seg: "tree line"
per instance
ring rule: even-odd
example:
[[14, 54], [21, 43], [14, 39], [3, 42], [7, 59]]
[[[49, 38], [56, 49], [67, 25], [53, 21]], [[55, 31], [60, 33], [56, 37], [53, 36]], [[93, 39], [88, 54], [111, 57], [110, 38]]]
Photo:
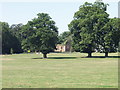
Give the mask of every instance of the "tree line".
[[33, 52], [41, 52], [43, 53], [43, 57], [46, 58], [47, 58], [47, 54], [50, 52], [53, 52], [56, 47], [57, 42], [58, 38], [58, 29], [55, 25], [55, 23], [49, 15], [45, 13], [41, 13], [37, 14], [38, 17], [33, 19], [32, 21], [27, 21], [29, 22], [25, 25], [21, 24], [14, 24], [10, 26], [9, 27], [8, 23], [2, 22], [0, 22], [0, 24], [2, 27], [2, 53], [5, 54], [17, 53], [28, 52], [28, 51]]
[[92, 3], [87, 2], [80, 6], [79, 10], [74, 14], [74, 18], [68, 26], [73, 38], [73, 47], [75, 51], [79, 51], [84, 53], [88, 53], [88, 57], [90, 57], [92, 56], [92, 52], [95, 52], [96, 49], [98, 52], [102, 52], [105, 53], [106, 58], [110, 52], [117, 52], [119, 47], [120, 37], [120, 19], [118, 18], [109, 18], [109, 14], [106, 12], [108, 4], [106, 4], [100, 1], [99, 1]]
[[69, 27], [69, 31], [67, 32], [65, 32], [60, 35], [58, 35], [58, 28], [55, 24], [55, 23], [49, 15], [50, 14], [44, 13], [39, 13], [37, 14], [37, 18], [33, 18], [32, 20], [27, 22], [28, 23], [24, 25], [22, 24], [14, 24], [10, 26], [9, 25], [7, 22], [0, 22], [0, 24], [2, 32], [2, 36], [0, 36], [1, 39], [2, 37], [2, 53], [4, 54], [21, 53], [30, 51], [31, 52], [42, 52], [44, 58], [47, 58], [47, 54], [50, 52], [53, 52], [56, 48], [56, 44], [61, 43], [62, 43], [68, 39], [65, 38], [70, 37], [71, 37], [72, 41], [72, 47], [74, 51], [79, 52], [88, 53], [88, 57], [91, 57], [93, 52], [98, 51], [96, 52], [101, 52], [105, 53], [106, 58], [110, 52], [117, 52], [119, 51], [120, 33], [120, 19], [118, 18], [109, 18], [109, 14], [106, 12], [107, 8], [108, 5], [104, 3], [101, 1], [97, 1], [93, 3], [91, 3], [85, 2], [84, 4], [80, 6], [78, 11], [76, 12], [75, 13], [73, 19], [68, 26]]

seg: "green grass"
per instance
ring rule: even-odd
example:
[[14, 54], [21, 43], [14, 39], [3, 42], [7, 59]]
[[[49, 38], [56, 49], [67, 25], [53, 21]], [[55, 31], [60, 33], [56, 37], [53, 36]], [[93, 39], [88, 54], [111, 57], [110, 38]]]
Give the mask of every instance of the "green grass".
[[[2, 61], [3, 67], [2, 65], [3, 70], [2, 85], [3, 88], [117, 88], [118, 86], [118, 58], [112, 56], [117, 56], [117, 54], [115, 53], [108, 54], [112, 57], [104, 58], [95, 57], [93, 58], [83, 58], [88, 54], [78, 53], [52, 53], [47, 56], [50, 58], [46, 59], [41, 59], [42, 55], [34, 54], [20, 54], [6, 55], [2, 57]], [[94, 53], [93, 56], [104, 56], [104, 54]]]

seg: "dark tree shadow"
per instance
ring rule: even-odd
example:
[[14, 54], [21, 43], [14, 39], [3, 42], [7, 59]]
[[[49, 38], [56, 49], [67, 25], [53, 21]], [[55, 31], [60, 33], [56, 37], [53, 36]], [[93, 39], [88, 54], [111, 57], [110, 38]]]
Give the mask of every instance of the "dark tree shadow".
[[80, 57], [83, 58], [120, 58], [120, 56], [107, 56], [109, 57], [101, 56], [94, 56], [90, 57]]
[[[49, 58], [45, 58], [48, 59], [76, 59], [78, 57], [47, 57]], [[34, 59], [44, 59], [42, 58], [31, 58]]]
[[120, 58], [120, 56], [108, 56], [108, 58]]
[[[83, 58], [120, 58], [120, 56], [107, 56], [109, 57], [101, 56], [94, 56], [90, 57], [84, 56], [86, 57], [49, 57], [45, 59], [72, 59]], [[39, 57], [37, 58], [31, 58], [34, 59], [43, 59], [45, 58]]]
[[48, 59], [76, 59], [78, 57], [48, 57]]
[[34, 59], [44, 59], [41, 57], [42, 58], [39, 57], [37, 58], [31, 58]]

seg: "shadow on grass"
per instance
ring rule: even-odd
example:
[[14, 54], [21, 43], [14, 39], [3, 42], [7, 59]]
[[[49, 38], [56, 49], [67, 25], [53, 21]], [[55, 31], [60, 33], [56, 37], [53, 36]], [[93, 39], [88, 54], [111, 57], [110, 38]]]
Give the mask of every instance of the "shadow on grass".
[[90, 57], [80, 57], [83, 58], [120, 58], [120, 56], [107, 56], [109, 57], [101, 56], [94, 56]]
[[76, 59], [78, 57], [48, 57], [48, 59]]
[[[76, 59], [78, 57], [49, 57], [46, 59]], [[42, 58], [31, 58], [34, 59], [44, 59]]]
[[34, 59], [44, 59], [39, 57], [37, 58], [31, 58]]
[[[120, 58], [120, 56], [107, 56], [109, 57], [101, 56], [94, 56], [90, 57], [84, 56], [86, 57], [80, 57], [78, 58]], [[48, 57], [48, 58], [45, 59], [77, 59], [78, 57]], [[37, 58], [31, 58], [34, 59], [43, 59], [45, 58], [39, 57]]]

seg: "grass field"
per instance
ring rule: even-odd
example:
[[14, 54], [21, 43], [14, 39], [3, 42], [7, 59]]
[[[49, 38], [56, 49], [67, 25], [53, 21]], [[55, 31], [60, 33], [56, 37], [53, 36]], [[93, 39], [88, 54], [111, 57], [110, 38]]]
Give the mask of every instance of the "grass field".
[[[118, 58], [116, 57], [111, 57], [119, 55], [117, 53], [113, 53], [109, 54], [111, 56], [107, 58], [101, 58], [97, 57], [91, 58], [83, 58], [88, 55], [87, 54], [79, 53], [52, 53], [47, 56], [50, 58], [46, 59], [41, 59], [42, 55], [40, 54], [22, 54], [4, 55], [2, 58], [2, 67], [3, 71], [2, 76], [3, 74], [2, 81], [2, 87], [5, 88], [117, 88], [118, 86]], [[104, 56], [104, 54], [94, 53], [93, 56]]]

